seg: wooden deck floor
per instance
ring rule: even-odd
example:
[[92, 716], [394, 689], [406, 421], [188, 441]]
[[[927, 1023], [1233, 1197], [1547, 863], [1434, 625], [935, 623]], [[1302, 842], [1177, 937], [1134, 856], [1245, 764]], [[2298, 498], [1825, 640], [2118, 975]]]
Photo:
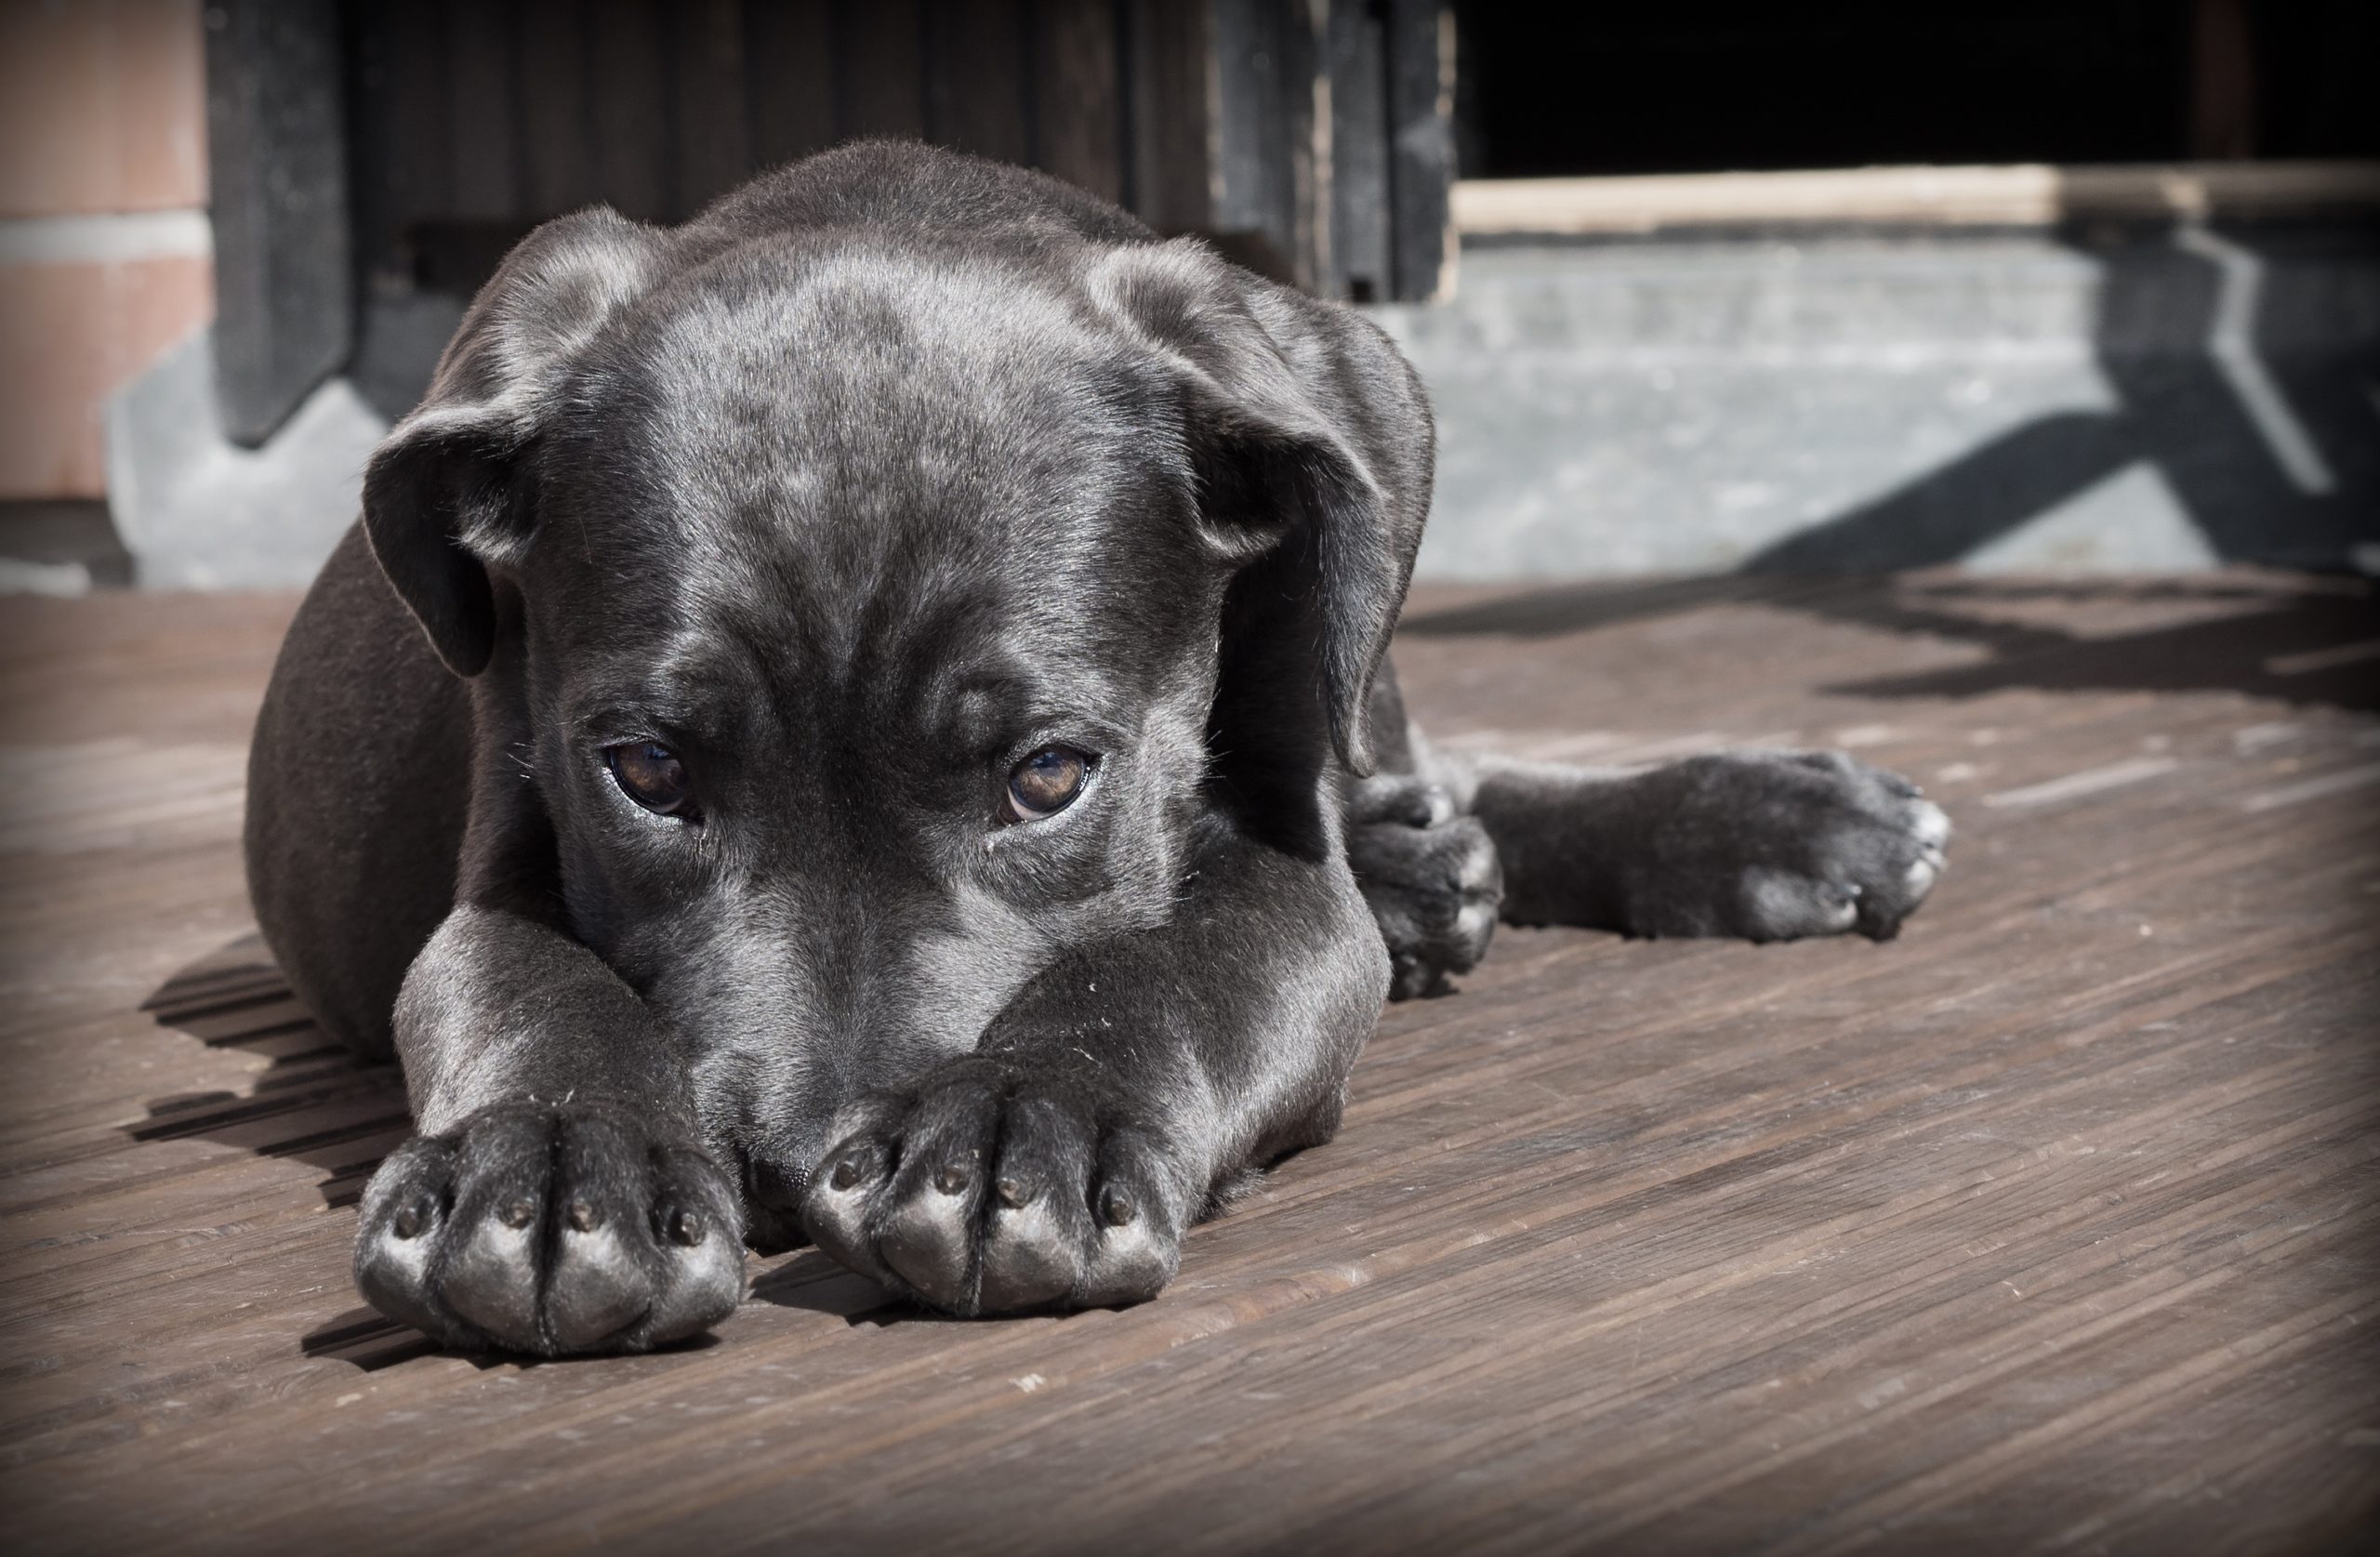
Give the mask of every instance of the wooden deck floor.
[[2380, 1506], [2380, 616], [2360, 587], [2230, 574], [2153, 585], [1888, 584], [1441, 592], [1417, 600], [1399, 654], [1408, 696], [1442, 736], [1548, 757], [1623, 757], [1749, 741], [1840, 744], [1919, 777], [1959, 825], [1949, 878], [1897, 944], [1631, 943], [1582, 932], [1507, 932], [1459, 996], [1392, 1009], [1358, 1071], [1343, 1134], [1191, 1240], [1181, 1281], [1153, 1305], [1067, 1318], [958, 1325], [905, 1313], [811, 1251], [755, 1263], [751, 1298], [711, 1343], [650, 1358], [531, 1366], [442, 1355], [360, 1308], [345, 1275], [356, 1187], [404, 1127], [397, 1085], [325, 1049], [253, 943], [235, 855], [245, 739], [287, 600], [114, 598], [0, 605], [7, 807], [0, 826], [0, 1486], [12, 1550], [741, 1550], [1660, 1551], [2346, 1550]]

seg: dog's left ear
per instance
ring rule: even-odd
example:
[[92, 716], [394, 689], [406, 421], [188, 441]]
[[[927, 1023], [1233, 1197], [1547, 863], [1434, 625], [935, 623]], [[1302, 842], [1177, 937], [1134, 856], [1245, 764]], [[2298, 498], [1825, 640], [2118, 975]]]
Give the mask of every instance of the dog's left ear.
[[599, 207], [548, 222], [522, 241], [475, 298], [441, 361], [425, 401], [394, 428], [366, 466], [363, 523], [373, 555], [449, 670], [469, 678], [485, 668], [494, 651], [496, 615], [488, 568], [518, 562], [529, 544], [536, 509], [532, 454], [549, 416], [562, 373], [607, 320], [646, 290], [658, 271], [668, 235]]
[[1202, 519], [1225, 558], [1245, 562], [1282, 546], [1310, 546], [1318, 594], [1319, 668], [1332, 739], [1342, 763], [1360, 777], [1374, 768], [1367, 715], [1370, 693], [1405, 596], [1430, 502], [1435, 431], [1421, 380], [1384, 334], [1350, 310], [1311, 298], [1229, 265], [1195, 239], [1122, 248], [1103, 258], [1093, 273], [1093, 293], [1170, 365], [1179, 385]]

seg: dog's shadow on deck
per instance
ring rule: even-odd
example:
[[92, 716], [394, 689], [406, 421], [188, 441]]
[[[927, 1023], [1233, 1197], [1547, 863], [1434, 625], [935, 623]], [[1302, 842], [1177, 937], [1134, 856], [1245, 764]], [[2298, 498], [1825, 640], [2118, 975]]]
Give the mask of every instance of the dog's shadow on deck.
[[[182, 1092], [148, 1101], [146, 1120], [122, 1128], [127, 1138], [142, 1143], [195, 1138], [238, 1146], [260, 1155], [301, 1161], [322, 1173], [318, 1190], [326, 1207], [352, 1206], [383, 1156], [412, 1133], [406, 1097], [398, 1066], [364, 1061], [324, 1033], [298, 1002], [258, 936], [251, 932], [178, 970], [141, 1006], [157, 1023], [215, 1049], [236, 1049], [269, 1060], [244, 1091]], [[813, 1249], [805, 1249], [755, 1277], [749, 1300], [837, 1315], [856, 1327], [941, 1319], [895, 1299]], [[299, 1340], [306, 1356], [339, 1360], [369, 1372], [440, 1350], [431, 1339], [359, 1306], [320, 1326]], [[470, 1357], [479, 1366], [524, 1366], [521, 1358]], [[716, 1342], [706, 1336], [671, 1349], [698, 1349]]]
[[[145, 1143], [194, 1138], [233, 1145], [264, 1156], [301, 1161], [322, 1174], [317, 1188], [326, 1207], [351, 1206], [385, 1154], [403, 1140], [411, 1128], [402, 1075], [395, 1065], [364, 1061], [324, 1033], [298, 1002], [258, 936], [251, 932], [178, 970], [141, 1004], [160, 1025], [185, 1034], [211, 1049], [236, 1049], [269, 1061], [242, 1091], [182, 1092], [148, 1101], [146, 1120], [122, 1128], [129, 1140]], [[436, 1351], [433, 1341], [367, 1309], [358, 1307], [299, 1339], [305, 1355], [338, 1359], [368, 1372]]]
[[250, 933], [180, 969], [146, 999], [140, 1008], [158, 1023], [215, 1049], [236, 1049], [269, 1060], [245, 1091], [206, 1091], [170, 1095], [147, 1102], [148, 1119], [123, 1131], [139, 1143], [195, 1138], [239, 1146], [262, 1156], [300, 1160], [323, 1172], [318, 1189], [328, 1207], [351, 1205], [382, 1157], [410, 1132], [409, 1115], [401, 1074], [394, 1064], [364, 1061], [324, 1033], [298, 1002], [258, 936]]

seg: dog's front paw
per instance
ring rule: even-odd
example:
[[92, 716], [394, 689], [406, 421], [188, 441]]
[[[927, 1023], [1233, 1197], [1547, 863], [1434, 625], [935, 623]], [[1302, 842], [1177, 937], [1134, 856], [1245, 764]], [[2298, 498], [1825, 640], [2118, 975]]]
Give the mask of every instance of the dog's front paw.
[[1359, 783], [1350, 798], [1346, 844], [1350, 866], [1382, 931], [1393, 963], [1390, 999], [1402, 999], [1441, 992], [1450, 974], [1468, 972], [1483, 957], [1494, 930], [1502, 895], [1502, 874], [1495, 845], [1476, 817], [1457, 814], [1445, 790], [1407, 775], [1383, 775]]
[[972, 1056], [944, 1063], [908, 1091], [873, 1094], [846, 1108], [835, 1122], [837, 1141], [811, 1179], [804, 1213], [808, 1230], [820, 1247], [842, 1263], [932, 1307], [960, 1315], [1118, 1305], [1151, 1298], [1175, 1272], [1187, 1208], [1178, 1181], [1152, 1133], [1105, 1109], [1091, 1093], [1025, 1062]]
[[735, 1190], [706, 1154], [691, 1144], [659, 1138], [626, 1109], [598, 1104], [522, 1104], [487, 1108], [449, 1136], [414, 1138], [388, 1158], [364, 1192], [354, 1262], [357, 1286], [373, 1306], [460, 1350], [513, 1350], [540, 1355], [640, 1351], [701, 1331], [732, 1313], [742, 1296], [744, 1272]]
[[1656, 789], [1648, 848], [1631, 858], [1627, 887], [1629, 930], [1652, 935], [1731, 934], [1761, 942], [1857, 931], [1876, 940], [1889, 939], [1926, 897], [1945, 867], [1950, 819], [1908, 780], [1837, 752], [1753, 750], [1688, 759], [1634, 780]]

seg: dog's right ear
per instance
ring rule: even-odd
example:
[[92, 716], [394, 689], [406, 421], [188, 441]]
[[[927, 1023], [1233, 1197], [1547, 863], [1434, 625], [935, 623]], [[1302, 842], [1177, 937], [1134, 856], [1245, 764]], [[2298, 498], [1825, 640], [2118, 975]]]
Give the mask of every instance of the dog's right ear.
[[1201, 509], [1223, 555], [1243, 567], [1261, 555], [1294, 553], [1312, 561], [1308, 579], [1275, 585], [1276, 602], [1302, 595], [1314, 604], [1311, 627], [1293, 610], [1273, 624], [1276, 631], [1312, 638], [1313, 668], [1333, 744], [1348, 772], [1364, 777], [1375, 770], [1368, 717], [1372, 687], [1405, 597], [1432, 494], [1435, 437], [1426, 394], [1413, 370], [1383, 332], [1350, 310], [1268, 283], [1225, 261], [1196, 239], [1116, 247], [1089, 272], [1094, 296], [1170, 371], [1183, 417], [1183, 436]]
[[562, 373], [609, 318], [647, 291], [661, 270], [670, 235], [599, 208], [548, 222], [517, 245], [475, 299], [443, 354], [424, 402], [394, 428], [368, 463], [364, 488], [364, 525], [373, 555], [449, 670], [469, 678], [484, 669], [493, 653], [496, 620], [488, 567], [517, 563], [531, 543], [536, 508], [534, 452]]

